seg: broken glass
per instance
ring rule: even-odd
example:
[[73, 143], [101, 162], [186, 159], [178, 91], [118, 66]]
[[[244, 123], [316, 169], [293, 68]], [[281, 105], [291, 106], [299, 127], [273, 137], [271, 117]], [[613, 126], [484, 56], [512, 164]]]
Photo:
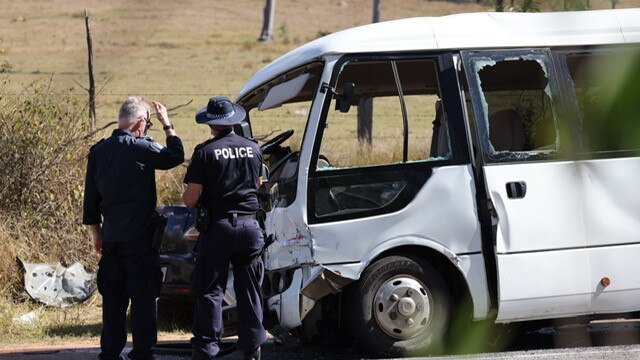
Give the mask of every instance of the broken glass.
[[553, 100], [552, 76], [550, 74], [545, 55], [532, 52], [490, 53], [468, 57], [466, 66], [474, 70], [469, 79], [473, 101], [478, 119], [478, 133], [484, 158], [490, 162], [544, 160], [556, 158], [561, 147], [558, 122]]

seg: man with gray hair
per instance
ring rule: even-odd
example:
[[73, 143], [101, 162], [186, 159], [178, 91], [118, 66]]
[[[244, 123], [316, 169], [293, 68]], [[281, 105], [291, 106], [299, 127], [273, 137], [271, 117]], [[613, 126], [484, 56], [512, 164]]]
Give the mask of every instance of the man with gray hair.
[[126, 310], [131, 300], [131, 326], [133, 338], [133, 350], [127, 355], [131, 359], [153, 359], [152, 348], [157, 342], [156, 298], [159, 294], [162, 281], [158, 250], [152, 247], [156, 201], [155, 169], [170, 169], [184, 162], [184, 152], [182, 143], [169, 121], [166, 107], [159, 102], [153, 101], [157, 118], [162, 125], [166, 136], [166, 148], [146, 137], [147, 131], [152, 125], [150, 117], [150, 106], [140, 97], [130, 97], [121, 106], [119, 112], [118, 127], [109, 138], [100, 141], [92, 147], [89, 153], [85, 183], [83, 214], [83, 224], [88, 225], [91, 233], [94, 249], [101, 254], [97, 276], [98, 288], [103, 298], [103, 323], [100, 359], [122, 359], [120, 354], [126, 343]]

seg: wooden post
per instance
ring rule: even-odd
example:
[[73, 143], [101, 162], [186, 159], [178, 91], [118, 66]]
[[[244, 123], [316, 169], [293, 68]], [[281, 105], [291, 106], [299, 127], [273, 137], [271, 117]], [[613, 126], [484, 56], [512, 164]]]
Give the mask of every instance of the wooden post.
[[374, 23], [378, 23], [380, 20], [380, 0], [373, 0], [373, 18], [372, 22]]
[[259, 37], [258, 41], [264, 42], [268, 42], [273, 40], [273, 31], [275, 11], [276, 4], [276, 0], [266, 0], [264, 10], [263, 21], [263, 25], [260, 37]]
[[373, 103], [373, 99], [369, 97], [370, 98], [361, 98], [358, 105], [357, 112], [357, 132], [358, 140], [366, 143], [370, 145], [372, 142], [372, 125]]
[[85, 8], [85, 21], [87, 37], [88, 53], [88, 61], [89, 83], [89, 113], [91, 122], [90, 126], [92, 131], [95, 128], [96, 124], [95, 94], [95, 85], [93, 71], [93, 61], [92, 40], [90, 22], [90, 18], [87, 10]]
[[[369, 97], [368, 98], [362, 97], [359, 101], [357, 111], [357, 135], [359, 141], [371, 145], [372, 143], [372, 126], [373, 104], [373, 99]], [[372, 22], [377, 24], [380, 20], [380, 6], [381, 0], [373, 0], [373, 15]]]

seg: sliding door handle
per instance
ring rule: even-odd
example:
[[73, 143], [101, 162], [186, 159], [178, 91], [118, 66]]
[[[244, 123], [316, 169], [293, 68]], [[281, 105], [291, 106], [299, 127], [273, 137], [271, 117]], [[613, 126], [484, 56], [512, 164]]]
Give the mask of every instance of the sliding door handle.
[[518, 181], [516, 182], [508, 182], [506, 185], [506, 189], [508, 198], [513, 199], [517, 199], [526, 197], [525, 196], [527, 191], [527, 187], [526, 182], [522, 181]]

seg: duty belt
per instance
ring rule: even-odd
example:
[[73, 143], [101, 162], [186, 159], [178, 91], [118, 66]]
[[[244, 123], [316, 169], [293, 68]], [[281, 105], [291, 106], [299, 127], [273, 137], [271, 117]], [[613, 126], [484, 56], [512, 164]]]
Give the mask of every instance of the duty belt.
[[232, 220], [235, 219], [252, 219], [256, 220], [257, 218], [255, 213], [249, 214], [229, 213], [226, 214], [215, 215], [211, 217], [215, 220], [226, 219]]
[[256, 215], [255, 213], [251, 214], [241, 214], [233, 213], [229, 215], [231, 218], [242, 219], [256, 219]]

